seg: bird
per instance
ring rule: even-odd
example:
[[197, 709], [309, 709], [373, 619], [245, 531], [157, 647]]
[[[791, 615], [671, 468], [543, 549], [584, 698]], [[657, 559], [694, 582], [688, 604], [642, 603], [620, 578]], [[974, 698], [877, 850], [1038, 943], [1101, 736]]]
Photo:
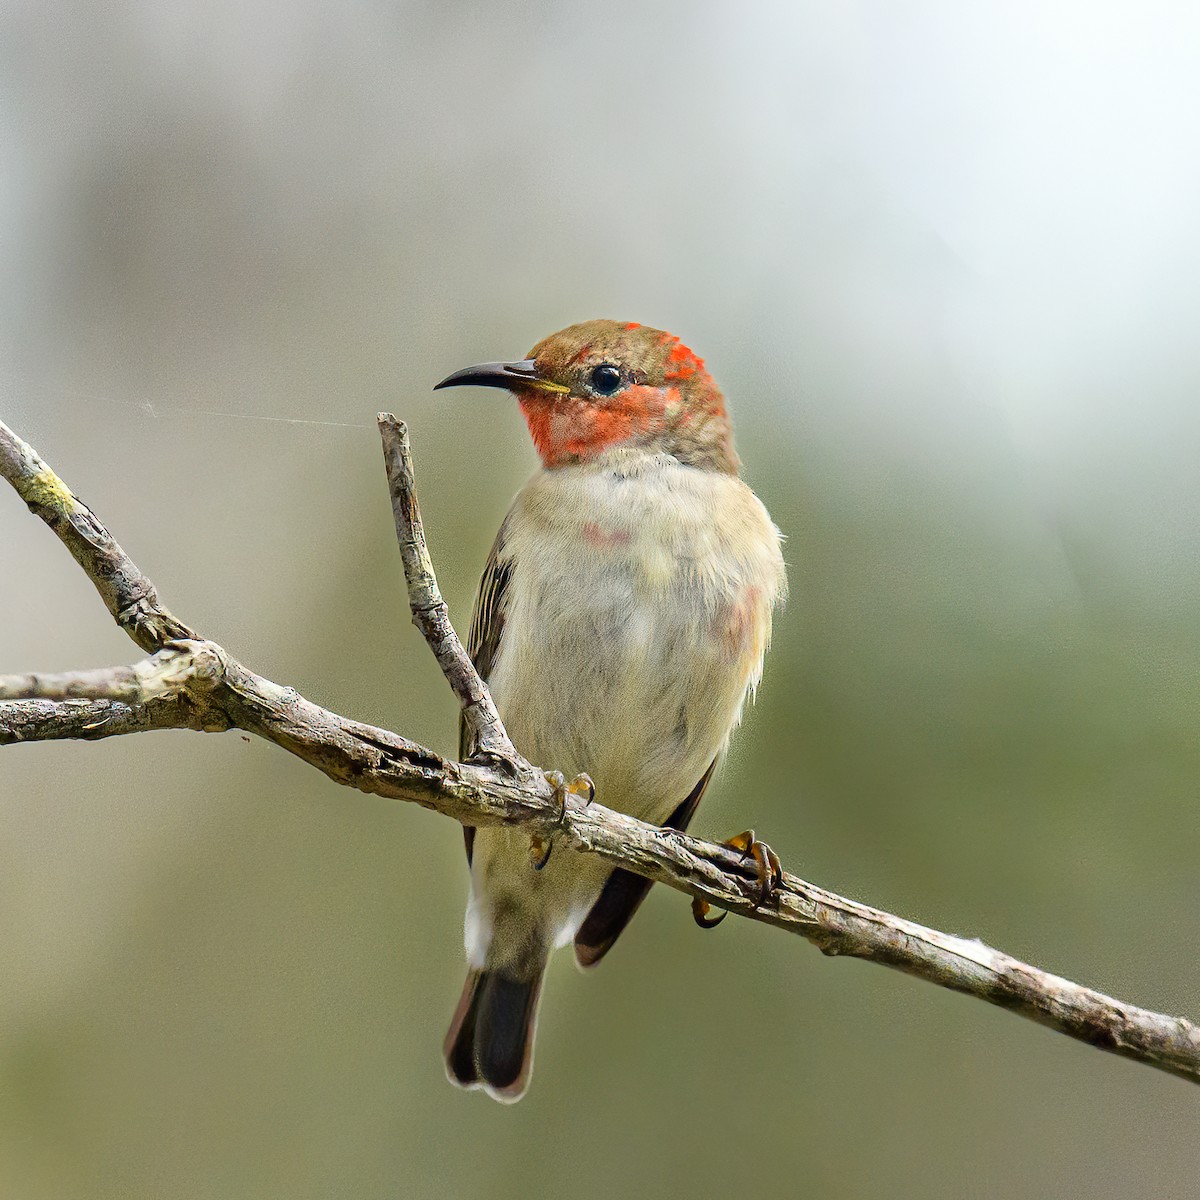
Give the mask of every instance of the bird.
[[[781, 533], [741, 475], [725, 399], [700, 358], [672, 334], [634, 322], [592, 320], [569, 326], [537, 343], [523, 361], [482, 363], [454, 372], [434, 388], [477, 386], [505, 389], [515, 397], [542, 465], [517, 495], [502, 523], [482, 573], [467, 648], [519, 753], [543, 768], [563, 800], [572, 793], [659, 825], [685, 831], [761, 676], [775, 610], [787, 593]], [[572, 942], [578, 965], [592, 968], [607, 954], [649, 891], [651, 882], [586, 853], [542, 843], [517, 827], [463, 827], [471, 881], [464, 936], [469, 973], [443, 1048], [449, 1081], [511, 1104], [528, 1089], [541, 985], [551, 952]], [[727, 843], [755, 858], [763, 903], [781, 874], [777, 856], [749, 830]], [[467, 762], [478, 750], [460, 723], [460, 759]], [[695, 900], [696, 923], [713, 926], [707, 903]]]

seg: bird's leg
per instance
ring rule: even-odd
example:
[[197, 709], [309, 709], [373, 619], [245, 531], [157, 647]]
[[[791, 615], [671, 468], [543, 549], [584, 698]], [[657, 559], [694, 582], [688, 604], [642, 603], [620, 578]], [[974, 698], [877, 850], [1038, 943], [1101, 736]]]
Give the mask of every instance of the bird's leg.
[[[768, 845], [757, 838], [753, 830], [746, 830], [722, 844], [740, 852], [743, 858], [750, 856], [755, 861], [759, 893], [756, 906], [764, 906], [772, 891], [782, 882], [783, 872], [779, 857]], [[727, 914], [723, 911], [714, 918], [708, 917], [712, 907], [708, 901], [697, 897], [692, 899], [692, 911], [695, 922], [702, 928], [712, 928], [719, 924]]]
[[[585, 772], [576, 776], [568, 783], [560, 771], [550, 771], [544, 775], [560, 805], [558, 824], [565, 820], [568, 796], [583, 796], [585, 807], [591, 803], [595, 795], [595, 784]], [[549, 860], [553, 846], [552, 838], [545, 838], [535, 834], [531, 839], [530, 851], [531, 861], [535, 871], [541, 871]]]

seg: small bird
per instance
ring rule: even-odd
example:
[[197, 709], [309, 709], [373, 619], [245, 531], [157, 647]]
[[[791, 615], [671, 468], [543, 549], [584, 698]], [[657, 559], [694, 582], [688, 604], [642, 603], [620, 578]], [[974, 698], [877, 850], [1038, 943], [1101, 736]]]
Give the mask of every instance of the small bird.
[[[483, 573], [469, 638], [469, 651], [518, 750], [530, 761], [566, 773], [549, 776], [558, 787], [591, 797], [592, 785], [603, 804], [652, 823], [686, 829], [761, 673], [774, 609], [787, 592], [780, 532], [740, 474], [724, 399], [700, 358], [669, 333], [635, 323], [596, 319], [568, 327], [537, 344], [523, 362], [477, 364], [448, 376], [436, 388], [470, 385], [505, 388], [515, 396], [543, 465], [518, 494], [500, 528]], [[579, 965], [592, 967], [607, 953], [646, 895], [651, 882], [586, 854], [542, 844], [515, 827], [464, 829], [472, 882], [464, 930], [469, 973], [444, 1046], [447, 1075], [455, 1083], [512, 1103], [524, 1095], [531, 1073], [533, 1036], [542, 982], [550, 952], [572, 940]], [[779, 875], [778, 858], [749, 831], [728, 843], [755, 857], [764, 901]], [[711, 926], [707, 903], [693, 902], [697, 923]], [[461, 732], [460, 758], [476, 752]]]

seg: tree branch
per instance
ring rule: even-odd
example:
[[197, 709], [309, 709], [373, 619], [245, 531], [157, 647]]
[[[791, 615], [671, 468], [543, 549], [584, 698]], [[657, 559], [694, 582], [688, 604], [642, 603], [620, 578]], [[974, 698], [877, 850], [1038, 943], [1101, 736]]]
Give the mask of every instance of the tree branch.
[[510, 765], [519, 778], [533, 779], [535, 771], [518, 753], [509, 738], [490, 695], [450, 622], [448, 609], [440, 593], [425, 540], [422, 520], [417, 503], [407, 428], [391, 414], [381, 413], [378, 417], [395, 526], [406, 579], [413, 622], [424, 637], [457, 698], [480, 757], [497, 759]]
[[31, 448], [0, 423], [0, 472], [63, 541], [93, 582], [115, 619], [150, 656], [133, 666], [61, 674], [0, 677], [0, 745], [68, 738], [98, 738], [151, 729], [246, 730], [280, 746], [344, 785], [381, 796], [416, 803], [472, 825], [518, 825], [728, 910], [804, 936], [827, 954], [860, 957], [999, 1005], [1092, 1045], [1200, 1083], [1200, 1027], [1186, 1020], [1142, 1009], [1037, 969], [980, 943], [934, 930], [836, 895], [788, 874], [763, 907], [756, 906], [757, 882], [737, 854], [723, 846], [642, 822], [626, 815], [570, 797], [564, 814], [541, 775], [513, 750], [493, 703], [449, 622], [424, 541], [404, 426], [382, 413], [380, 425], [414, 621], [431, 646], [486, 754], [480, 763], [455, 763], [390, 731], [366, 725], [321, 708], [289, 689], [257, 675], [180, 622], [162, 606], [153, 587], [98, 520]]
[[115, 620], [144, 651], [156, 651], [171, 640], [193, 638], [197, 635], [160, 604], [155, 589], [88, 508], [30, 446], [0, 421], [0, 474], [9, 481], [30, 509], [53, 529], [91, 580]]

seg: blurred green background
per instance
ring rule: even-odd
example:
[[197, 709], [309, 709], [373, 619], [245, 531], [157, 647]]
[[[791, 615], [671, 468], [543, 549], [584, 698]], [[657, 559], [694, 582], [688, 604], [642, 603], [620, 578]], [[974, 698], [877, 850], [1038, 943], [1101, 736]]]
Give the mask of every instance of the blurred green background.
[[[757, 704], [697, 822], [717, 837], [753, 823], [798, 874], [1151, 1007], [1200, 1017], [1200, 748], [1197, 741], [1200, 475], [1197, 9], [1181, 4], [694, 3], [577, 5], [153, 0], [56, 5], [14, 0], [0, 14], [0, 416], [36, 446], [110, 526], [178, 614], [260, 671], [338, 710], [453, 751], [455, 705], [407, 617], [373, 417], [383, 407], [410, 421], [431, 548], [460, 629], [499, 517], [535, 464], [516, 410], [498, 393], [429, 394], [433, 381], [465, 363], [516, 355], [567, 322], [604, 315], [671, 328], [705, 357], [730, 398], [747, 475], [787, 534], [792, 589]], [[32, 745], [0, 753], [0, 1194], [7, 1198], [604, 1197], [753, 1193], [823, 1197], [1195, 1197], [1200, 1128], [1195, 1090], [972, 1001], [739, 920], [702, 936], [681, 897], [658, 889], [613, 957], [586, 979], [561, 955], [550, 972], [532, 1093], [512, 1110], [447, 1086], [438, 1049], [461, 983], [465, 871], [458, 829], [434, 815], [341, 790], [272, 747], [238, 737], [164, 733], [89, 745]], [[0, 492], [0, 672], [106, 665], [136, 658], [65, 551], [8, 491]]]

